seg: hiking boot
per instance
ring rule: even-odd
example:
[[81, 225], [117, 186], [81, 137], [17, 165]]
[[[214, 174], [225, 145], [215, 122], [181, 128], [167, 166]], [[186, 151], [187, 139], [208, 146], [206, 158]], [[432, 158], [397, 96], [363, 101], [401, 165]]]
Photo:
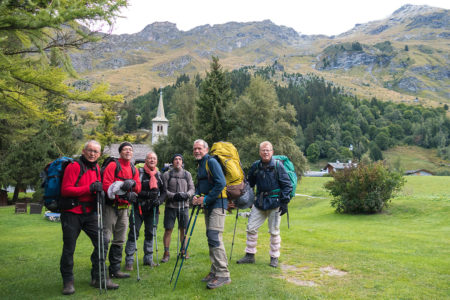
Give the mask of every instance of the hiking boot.
[[62, 292], [63, 295], [70, 295], [75, 293], [74, 282], [75, 281], [70, 281], [65, 283], [64, 282], [64, 286]]
[[278, 258], [276, 257], [271, 257], [270, 260], [270, 264], [269, 264], [270, 266], [275, 268], [278, 267]]
[[164, 251], [164, 254], [162, 260], [161, 258], [161, 263], [165, 263], [169, 261], [170, 255], [168, 251]]
[[[109, 290], [118, 289], [119, 287], [119, 285], [113, 282], [111, 279], [107, 278], [106, 283], [106, 289]], [[92, 279], [90, 284], [91, 286], [96, 288], [100, 288], [99, 282], [98, 278], [94, 278], [96, 279]], [[104, 288], [104, 284], [102, 284], [102, 288]]]
[[110, 277], [112, 278], [116, 278], [120, 279], [125, 278], [129, 278], [130, 276], [130, 274], [129, 273], [125, 273], [119, 270], [114, 273], [110, 273]]
[[231, 283], [231, 279], [228, 277], [215, 277], [215, 278], [208, 282], [207, 287], [209, 289], [214, 289]]
[[146, 261], [142, 264], [145, 266], [147, 265], [148, 266], [153, 267], [151, 268], [158, 266], [158, 264], [157, 264], [152, 261]]
[[206, 277], [205, 277], [200, 281], [204, 282], [208, 282], [214, 279], [215, 278], [215, 274], [211, 272], [209, 273], [208, 273]]
[[246, 253], [244, 257], [237, 261], [237, 264], [251, 264], [255, 263], [255, 259], [254, 254]]
[[127, 263], [125, 267], [125, 270], [128, 271], [133, 271], [133, 264], [131, 263]]

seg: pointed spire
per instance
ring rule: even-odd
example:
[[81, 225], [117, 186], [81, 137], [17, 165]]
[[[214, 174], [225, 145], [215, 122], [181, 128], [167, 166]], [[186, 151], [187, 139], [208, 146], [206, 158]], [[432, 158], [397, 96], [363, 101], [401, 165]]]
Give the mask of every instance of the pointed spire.
[[160, 97], [158, 106], [157, 113], [156, 117], [151, 120], [153, 121], [157, 121], [168, 122], [168, 120], [165, 116], [163, 103], [162, 90], [162, 86], [160, 89]]

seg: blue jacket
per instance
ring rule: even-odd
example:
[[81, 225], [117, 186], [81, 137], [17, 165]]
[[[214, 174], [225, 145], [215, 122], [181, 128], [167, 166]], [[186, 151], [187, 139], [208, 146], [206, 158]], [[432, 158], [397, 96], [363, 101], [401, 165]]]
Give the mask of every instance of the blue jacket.
[[290, 194], [293, 188], [288, 175], [284, 167], [283, 163], [272, 158], [270, 162], [266, 165], [265, 165], [259, 160], [253, 163], [248, 174], [248, 181], [251, 187], [257, 186], [255, 205], [258, 208], [262, 210], [267, 210], [279, 207], [281, 202], [286, 203], [290, 202]]
[[[198, 162], [197, 179], [196, 196], [201, 194], [206, 195], [205, 205], [208, 210], [211, 210], [215, 208], [222, 208], [226, 209], [228, 202], [226, 198], [221, 199], [221, 191], [225, 188], [226, 184], [226, 180], [221, 167], [218, 161], [213, 157], [207, 154]], [[206, 169], [206, 161], [208, 161], [208, 166], [211, 173], [210, 176]]]

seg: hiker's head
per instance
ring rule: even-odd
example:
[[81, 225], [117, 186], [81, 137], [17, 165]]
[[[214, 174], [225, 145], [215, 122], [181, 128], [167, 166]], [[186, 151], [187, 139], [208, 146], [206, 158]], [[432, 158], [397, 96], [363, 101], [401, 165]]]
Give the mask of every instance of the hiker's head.
[[100, 157], [101, 153], [101, 144], [94, 140], [89, 140], [91, 141], [86, 142], [82, 151], [82, 156], [83, 154], [84, 158], [90, 162], [96, 162], [99, 157]]
[[132, 159], [133, 155], [133, 147], [131, 143], [129, 142], [125, 142], [121, 143], [118, 150], [121, 158], [128, 161]]
[[196, 160], [200, 160], [207, 154], [209, 150], [208, 145], [205, 140], [199, 139], [195, 141], [194, 140], [193, 149], [193, 154]]
[[173, 166], [175, 169], [179, 169], [182, 168], [183, 164], [183, 156], [180, 154], [175, 154], [173, 157], [172, 162]]
[[152, 151], [151, 151], [146, 154], [145, 164], [152, 170], [154, 170], [156, 168], [157, 162], [158, 162], [156, 153]]
[[261, 143], [259, 148], [259, 152], [262, 162], [264, 162], [266, 163], [270, 161], [273, 155], [273, 148], [272, 144], [269, 141], [265, 141]]

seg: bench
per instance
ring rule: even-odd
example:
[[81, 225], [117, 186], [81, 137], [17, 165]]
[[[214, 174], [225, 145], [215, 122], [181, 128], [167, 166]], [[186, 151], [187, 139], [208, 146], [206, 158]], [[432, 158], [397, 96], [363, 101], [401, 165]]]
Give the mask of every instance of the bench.
[[21, 213], [27, 213], [27, 203], [19, 202], [18, 201], [15, 205], [15, 212], [16, 214]]
[[42, 204], [38, 203], [30, 203], [30, 214], [41, 214], [42, 212], [42, 206], [43, 208]]

